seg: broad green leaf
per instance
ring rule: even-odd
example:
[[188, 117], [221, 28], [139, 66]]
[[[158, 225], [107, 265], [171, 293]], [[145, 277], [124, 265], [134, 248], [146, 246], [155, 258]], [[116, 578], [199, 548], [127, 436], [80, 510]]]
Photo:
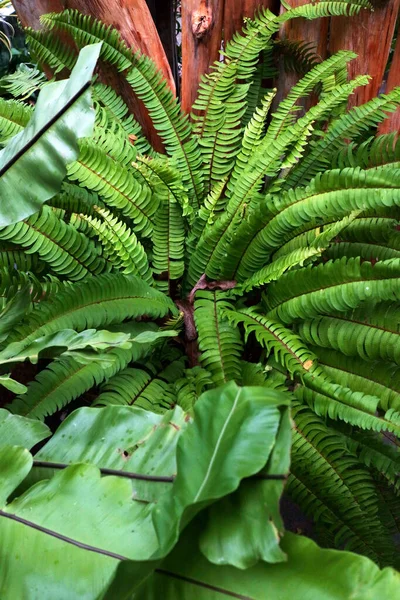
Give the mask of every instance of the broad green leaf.
[[0, 342], [4, 341], [15, 325], [19, 324], [25, 315], [30, 305], [30, 294], [27, 287], [18, 292], [6, 305], [0, 313]]
[[289, 403], [286, 396], [276, 391], [260, 387], [239, 388], [233, 381], [224, 386], [204, 393], [194, 407], [194, 420], [191, 426], [179, 440], [177, 448], [177, 459], [178, 473], [171, 492], [160, 501], [154, 513], [154, 521], [160, 543], [161, 550], [164, 554], [170, 550], [176, 542], [180, 532], [186, 525], [200, 510], [214, 501], [235, 491], [239, 486], [241, 480], [257, 473], [266, 465], [276, 438], [280, 420], [279, 406]]
[[[73, 412], [61, 425], [49, 441], [35, 456], [35, 460], [41, 462], [41, 467], [34, 469], [34, 478], [47, 479], [52, 473], [51, 463], [66, 465], [74, 463], [90, 463], [104, 469], [112, 469], [126, 474], [133, 473], [147, 475], [173, 477], [176, 473], [176, 447], [179, 437], [188, 423], [188, 419], [180, 407], [161, 415], [133, 406], [111, 406], [97, 409], [81, 408]], [[133, 497], [146, 502], [157, 501], [161, 494], [169, 489], [173, 483], [157, 482], [148, 482], [131, 478]]]
[[89, 89], [91, 79], [101, 48], [101, 44], [96, 44], [83, 49], [69, 80], [65, 80], [47, 84], [40, 92], [34, 114], [25, 129], [15, 136], [0, 153], [0, 226], [7, 226], [29, 217], [40, 209], [41, 205], [57, 193], [66, 174], [66, 165], [76, 159], [79, 152], [77, 139], [91, 134], [95, 118], [95, 113], [91, 106], [91, 97]]
[[[280, 499], [284, 486], [285, 480], [250, 479], [242, 482], [237, 492], [226, 497], [211, 506], [208, 511], [208, 522], [200, 538], [200, 548], [205, 557], [211, 562], [218, 565], [231, 565], [241, 569], [252, 567], [260, 560], [272, 563], [286, 561], [286, 556], [279, 545], [284, 529], [280, 513]], [[288, 408], [283, 413], [276, 440], [268, 464], [261, 472], [262, 476], [286, 475], [289, 469], [290, 459], [291, 426]], [[266, 436], [265, 444], [274, 442]]]
[[[122, 333], [116, 333], [108, 331], [98, 331], [94, 329], [88, 329], [79, 333], [73, 330], [67, 329], [44, 336], [39, 338], [29, 345], [20, 342], [16, 342], [8, 345], [0, 354], [0, 364], [19, 362], [27, 360], [34, 364], [38, 363], [39, 358], [52, 358], [61, 354], [73, 356], [77, 361], [81, 355], [84, 362], [91, 359], [102, 358], [101, 352], [115, 347], [126, 348], [130, 348], [130, 335]], [[92, 351], [91, 355], [84, 351], [88, 349]]]
[[132, 343], [148, 344], [156, 341], [161, 338], [177, 336], [175, 331], [146, 331], [132, 337], [129, 333], [103, 330], [87, 329], [81, 332], [65, 329], [39, 338], [28, 345], [24, 342], [15, 342], [7, 346], [0, 354], [0, 364], [14, 363], [28, 360], [35, 365], [40, 358], [53, 358], [60, 355], [72, 357], [79, 362], [85, 363], [94, 360], [105, 362], [113, 361], [113, 355], [108, 356], [105, 352], [113, 348], [129, 349]]
[[19, 485], [30, 471], [32, 464], [32, 457], [27, 449], [17, 446], [2, 446], [0, 450], [0, 509], [3, 508], [9, 496]]
[[[195, 405], [193, 422], [178, 407], [162, 416], [134, 407], [109, 406], [103, 409], [79, 409], [65, 421], [55, 436], [35, 457], [36, 475], [55, 476], [40, 481], [7, 506], [0, 514], [0, 552], [3, 568], [0, 572], [0, 596], [6, 600], [22, 597], [29, 585], [28, 599], [53, 599], [57, 585], [57, 598], [81, 598], [97, 600], [104, 591], [110, 597], [119, 598], [121, 590], [133, 591], [177, 542], [181, 529], [205, 506], [237, 489], [242, 479], [258, 473], [267, 463], [280, 423], [280, 406], [288, 402], [284, 395], [261, 388], [240, 388], [232, 382], [221, 388], [203, 394]], [[174, 470], [162, 474], [170, 476], [169, 486], [146, 498], [137, 495], [134, 468], [149, 476], [168, 466], [178, 472], [173, 483]], [[113, 476], [100, 477], [99, 469], [92, 464], [66, 465], [76, 461], [100, 464], [104, 475], [113, 472]], [[164, 483], [146, 480], [146, 488]], [[176, 462], [173, 456], [177, 439]], [[25, 557], [17, 562], [16, 555]]]
[[[90, 465], [74, 465], [56, 474], [52, 479], [40, 482], [0, 511], [0, 597], [4, 600], [14, 600], [18, 598], [29, 600], [70, 600], [74, 599], [95, 600], [110, 580], [120, 560], [127, 558], [137, 559], [150, 553], [157, 542], [151, 523], [149, 504], [132, 501], [132, 492], [129, 480], [115, 477], [101, 477], [97, 468]], [[9, 477], [10, 449], [0, 450], [0, 463], [5, 477]], [[7, 492], [13, 491], [8, 487]]]
[[[370, 600], [397, 598], [400, 594], [400, 574], [391, 568], [380, 569], [369, 559], [349, 552], [321, 549], [311, 539], [287, 533], [282, 542], [282, 548], [287, 553], [288, 561], [277, 564], [269, 564], [260, 561], [257, 565], [245, 570], [240, 570], [230, 566], [216, 566], [207, 561], [196, 547], [196, 540], [201, 524], [186, 532], [173, 552], [164, 560], [155, 573], [134, 597], [134, 600], [194, 600], [220, 600], [224, 598], [238, 598], [245, 600]], [[126, 600], [122, 595], [118, 600]]]
[[0, 375], [0, 386], [4, 387], [10, 391], [16, 394], [22, 394], [26, 392], [27, 391], [27, 387], [19, 382], [11, 378], [11, 374], [7, 374], [5, 375]]
[[39, 442], [51, 435], [50, 429], [43, 423], [39, 421], [16, 415], [10, 413], [4, 409], [0, 409], [0, 446], [9, 445], [21, 446], [25, 448], [30, 449]]

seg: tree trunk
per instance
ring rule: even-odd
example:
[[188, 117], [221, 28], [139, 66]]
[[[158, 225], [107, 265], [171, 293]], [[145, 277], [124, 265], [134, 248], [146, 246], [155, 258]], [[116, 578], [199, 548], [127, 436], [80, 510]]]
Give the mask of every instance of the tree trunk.
[[221, 45], [224, 4], [224, 0], [183, 0], [182, 5], [182, 80], [181, 97], [183, 110], [189, 113], [197, 94], [198, 86], [201, 76], [208, 71], [213, 62], [218, 59]]
[[[390, 91], [400, 84], [400, 37], [398, 36], [394, 53], [386, 85], [385, 92], [389, 92]], [[381, 134], [395, 132], [399, 135], [400, 129], [400, 108], [398, 108], [396, 112], [392, 113], [379, 127], [379, 133]]]
[[[311, 21], [302, 18], [298, 18], [287, 22], [282, 26], [279, 35], [279, 39], [291, 42], [309, 43], [317, 55], [323, 59], [327, 58], [327, 45], [329, 26], [329, 18], [323, 18]], [[281, 100], [285, 98], [293, 86], [298, 82], [301, 77], [298, 73], [284, 71], [283, 60], [280, 63], [278, 80], [276, 85], [277, 89], [277, 94], [274, 103], [275, 108]], [[291, 3], [293, 7], [307, 4], [310, 0], [296, 0]], [[309, 108], [313, 100], [303, 101], [301, 103], [305, 108]]]
[[[350, 99], [350, 107], [362, 104], [373, 98], [379, 93], [382, 83], [388, 58], [400, 4], [400, 0], [373, 0], [374, 11], [362, 10], [359, 15], [352, 17], [335, 17], [331, 18], [329, 51], [333, 53], [343, 49], [353, 50], [359, 56], [349, 64], [349, 72], [351, 79], [360, 74], [369, 74], [372, 78], [370, 84], [357, 90]], [[397, 84], [400, 84], [400, 73], [397, 73]]]
[[244, 17], [253, 17], [257, 9], [261, 7], [267, 8], [276, 14], [278, 14], [280, 5], [279, 0], [225, 0], [224, 23], [224, 38], [225, 42], [229, 41], [233, 36], [236, 31], [241, 31], [243, 24]]

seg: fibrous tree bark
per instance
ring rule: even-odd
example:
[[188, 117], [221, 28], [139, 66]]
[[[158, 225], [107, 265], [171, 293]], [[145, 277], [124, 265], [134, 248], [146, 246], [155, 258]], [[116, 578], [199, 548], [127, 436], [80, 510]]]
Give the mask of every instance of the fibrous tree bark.
[[218, 58], [221, 45], [224, 8], [224, 0], [185, 0], [182, 5], [182, 106], [185, 112], [189, 112], [197, 94], [198, 85], [201, 77]]
[[[359, 74], [369, 74], [372, 78], [369, 85], [358, 89], [352, 96], [350, 100], [350, 106], [359, 105], [373, 98], [380, 92], [394, 32], [400, 4], [400, 0], [372, 0], [374, 11], [364, 10], [358, 15], [352, 18], [340, 17], [331, 17], [329, 49], [332, 54], [341, 49], [352, 50], [359, 56], [349, 64], [349, 75], [352, 79]], [[400, 85], [400, 72], [397, 72], [397, 85]]]

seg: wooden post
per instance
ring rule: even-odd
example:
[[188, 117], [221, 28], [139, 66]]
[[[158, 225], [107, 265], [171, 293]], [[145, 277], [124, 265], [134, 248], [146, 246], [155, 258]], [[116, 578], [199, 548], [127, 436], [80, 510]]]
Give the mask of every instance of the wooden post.
[[[400, 86], [400, 38], [398, 35], [393, 57], [385, 89], [385, 92], [389, 92], [397, 86]], [[379, 127], [379, 133], [382, 134], [392, 132], [400, 133], [400, 108], [398, 108], [396, 112], [392, 113]]]
[[[327, 54], [327, 39], [329, 28], [329, 18], [323, 18], [311, 21], [301, 18], [296, 18], [284, 24], [279, 33], [279, 39], [291, 42], [310, 43], [318, 56], [325, 60]], [[292, 87], [298, 82], [301, 76], [296, 73], [286, 72], [283, 66], [283, 60], [280, 60], [279, 74], [276, 86], [278, 91], [274, 103], [274, 107], [287, 96]], [[292, 0], [291, 4], [292, 8], [309, 3], [309, 0]], [[313, 101], [308, 100], [301, 103], [305, 108], [309, 108]]]
[[262, 7], [270, 9], [274, 13], [278, 14], [279, 10], [279, 0], [225, 0], [224, 23], [224, 38], [225, 42], [229, 41], [235, 32], [242, 29], [244, 17], [248, 17], [252, 18], [258, 8]]
[[380, 90], [388, 58], [399, 8], [400, 0], [373, 0], [374, 11], [364, 10], [358, 15], [353, 17], [331, 17], [330, 36], [330, 44], [329, 49], [331, 53], [344, 49], [352, 50], [358, 54], [358, 58], [352, 61], [349, 66], [349, 72], [351, 79], [360, 74], [368, 74], [372, 76], [370, 84], [357, 90], [350, 99], [350, 106], [360, 105], [376, 96]]
[[183, 0], [182, 5], [182, 86], [181, 97], [183, 110], [189, 113], [197, 94], [198, 85], [202, 74], [206, 73], [213, 62], [218, 59], [221, 45], [224, 4], [224, 0]]

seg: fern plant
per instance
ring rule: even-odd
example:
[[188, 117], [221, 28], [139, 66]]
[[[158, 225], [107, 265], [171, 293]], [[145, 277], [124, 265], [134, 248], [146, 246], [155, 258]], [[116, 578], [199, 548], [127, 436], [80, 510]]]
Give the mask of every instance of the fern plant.
[[[240, 386], [257, 386], [282, 393], [292, 403], [292, 461], [284, 493], [313, 521], [314, 535], [321, 545], [360, 552], [382, 566], [398, 566], [398, 523], [400, 404], [399, 300], [400, 296], [400, 143], [394, 135], [375, 137], [376, 126], [400, 105], [399, 88], [347, 112], [346, 101], [357, 86], [368, 84], [367, 75], [347, 81], [347, 64], [355, 55], [341, 51], [322, 62], [305, 61], [305, 75], [277, 107], [274, 102], [276, 90], [263, 88], [264, 70], [258, 64], [270, 65], [277, 50], [273, 35], [287, 19], [356, 13], [365, 3], [339, 1], [300, 6], [277, 16], [264, 9], [225, 48], [225, 57], [202, 80], [191, 118], [184, 114], [149, 58], [132, 53], [114, 31], [72, 10], [43, 17], [46, 32], [27, 32], [36, 57], [57, 72], [74, 66], [75, 56], [61, 40], [70, 35], [78, 47], [102, 41], [101, 60], [121, 72], [149, 112], [167, 153], [154, 152], [116, 92], [95, 80], [92, 90], [97, 119], [92, 136], [81, 140], [79, 158], [70, 164], [62, 189], [39, 212], [0, 229], [3, 308], [17, 291], [29, 285], [32, 300], [22, 321], [8, 332], [0, 353], [0, 367], [7, 378], [14, 357], [32, 357], [31, 346], [61, 331], [83, 332], [96, 330], [116, 334], [117, 345], [86, 359], [82, 348], [67, 350], [48, 363], [39, 361], [37, 375], [5, 406], [12, 415], [43, 420], [71, 406], [138, 407], [163, 415], [178, 406], [191, 415], [202, 393], [233, 381]], [[14, 100], [0, 103], [0, 138], [4, 143], [25, 127], [31, 109]], [[218, 562], [208, 536], [198, 531], [200, 551], [212, 562]], [[214, 518], [234, 520], [234, 508], [216, 505]], [[307, 112], [299, 107], [300, 101], [316, 93], [319, 99]], [[255, 493], [244, 501], [243, 510], [260, 510]], [[243, 569], [249, 565], [242, 556], [227, 563]]]

